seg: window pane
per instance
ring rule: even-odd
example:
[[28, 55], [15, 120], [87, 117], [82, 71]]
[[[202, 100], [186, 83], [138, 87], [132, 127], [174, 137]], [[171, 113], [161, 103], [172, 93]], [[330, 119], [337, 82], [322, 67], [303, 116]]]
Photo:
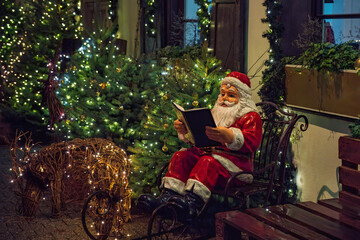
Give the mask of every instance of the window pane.
[[186, 0], [185, 3], [185, 18], [188, 19], [197, 19], [197, 17], [196, 12], [199, 7], [194, 1], [195, 0]]
[[197, 4], [195, 4], [194, 0], [186, 0], [185, 3], [185, 12], [184, 17], [185, 15], [184, 32], [184, 46], [190, 45], [191, 46], [197, 45], [200, 39], [200, 35], [199, 28], [197, 20], [198, 20], [196, 13], [199, 7]]
[[360, 13], [360, 0], [323, 0], [323, 7], [324, 5], [323, 13], [326, 14], [349, 14]]
[[198, 24], [197, 22], [187, 22], [185, 23], [185, 27], [184, 36], [185, 34], [184, 42], [184, 46], [188, 46], [186, 45], [192, 46], [197, 45], [200, 39], [200, 34]]
[[350, 41], [356, 42], [360, 42], [360, 19], [324, 19], [323, 37], [325, 42], [342, 43]]

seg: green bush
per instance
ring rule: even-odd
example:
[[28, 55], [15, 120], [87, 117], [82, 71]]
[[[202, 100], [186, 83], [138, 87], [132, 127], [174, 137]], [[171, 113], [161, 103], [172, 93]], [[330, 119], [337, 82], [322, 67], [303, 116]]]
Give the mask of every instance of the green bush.
[[295, 62], [295, 64], [303, 65], [305, 68], [319, 70], [317, 71], [325, 70], [334, 72], [338, 72], [343, 69], [354, 69], [354, 64], [356, 60], [360, 57], [360, 51], [356, 49], [349, 43], [340, 44], [322, 43], [315, 43], [310, 46]]
[[349, 124], [349, 126], [351, 133], [351, 137], [355, 138], [360, 139], [360, 116], [359, 114], [359, 119], [357, 120], [353, 123]]

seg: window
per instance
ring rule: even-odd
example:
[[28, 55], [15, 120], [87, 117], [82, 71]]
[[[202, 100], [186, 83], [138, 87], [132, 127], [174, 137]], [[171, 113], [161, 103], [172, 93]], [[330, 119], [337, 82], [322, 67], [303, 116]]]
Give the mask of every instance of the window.
[[337, 44], [346, 42], [351, 41], [360, 43], [360, 0], [319, 0], [318, 7], [321, 11], [318, 11], [317, 17], [323, 20], [323, 41], [328, 42], [337, 43]]
[[188, 46], [186, 45], [192, 46], [197, 45], [200, 40], [200, 33], [198, 23], [198, 18], [196, 14], [197, 11], [199, 7], [197, 4], [195, 4], [194, 0], [185, 0], [185, 4], [184, 25], [184, 46]]

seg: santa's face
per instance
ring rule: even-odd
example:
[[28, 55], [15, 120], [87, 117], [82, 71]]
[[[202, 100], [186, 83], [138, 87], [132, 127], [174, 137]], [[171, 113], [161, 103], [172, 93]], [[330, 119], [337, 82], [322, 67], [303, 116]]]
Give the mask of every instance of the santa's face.
[[238, 90], [233, 86], [227, 85], [223, 84], [225, 85], [221, 85], [219, 99], [218, 97], [218, 101], [222, 103], [221, 106], [223, 107], [227, 107], [232, 106], [238, 103], [239, 101], [239, 95]]
[[215, 122], [217, 126], [221, 126], [228, 127], [233, 124], [236, 119], [238, 115], [238, 113], [241, 107], [241, 105], [239, 102], [240, 95], [238, 91], [234, 86], [228, 85], [222, 85], [220, 91], [217, 101], [213, 109], [212, 110], [212, 114], [214, 118]]
[[246, 91], [236, 87], [229, 84], [222, 84], [220, 89], [220, 93], [216, 102], [212, 110], [212, 114], [214, 118], [216, 125], [219, 126], [229, 127], [234, 123], [236, 119], [240, 118], [246, 114], [250, 112], [258, 112], [255, 104], [251, 98], [251, 94]]

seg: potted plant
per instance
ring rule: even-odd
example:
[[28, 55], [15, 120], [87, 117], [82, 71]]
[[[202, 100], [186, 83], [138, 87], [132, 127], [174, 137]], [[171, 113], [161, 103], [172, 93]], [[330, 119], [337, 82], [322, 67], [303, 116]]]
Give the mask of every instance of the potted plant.
[[360, 94], [360, 78], [358, 69], [355, 70], [354, 64], [359, 62], [360, 52], [350, 43], [341, 44], [321, 43], [310, 44], [310, 47], [297, 59], [292, 61], [293, 65], [286, 65], [285, 70], [286, 76], [285, 80], [286, 92], [286, 98], [287, 104], [302, 108], [345, 116], [356, 117], [360, 110], [360, 106], [358, 103], [358, 97]]

